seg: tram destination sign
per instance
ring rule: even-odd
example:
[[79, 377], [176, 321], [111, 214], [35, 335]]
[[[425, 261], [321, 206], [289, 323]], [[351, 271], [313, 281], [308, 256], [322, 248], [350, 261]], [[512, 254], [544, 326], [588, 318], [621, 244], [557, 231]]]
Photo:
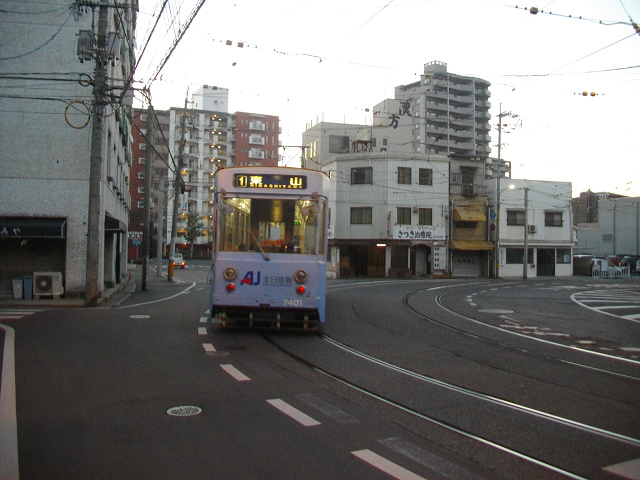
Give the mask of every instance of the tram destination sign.
[[233, 187], [259, 189], [306, 189], [307, 185], [307, 177], [303, 175], [261, 174], [234, 174], [233, 181]]

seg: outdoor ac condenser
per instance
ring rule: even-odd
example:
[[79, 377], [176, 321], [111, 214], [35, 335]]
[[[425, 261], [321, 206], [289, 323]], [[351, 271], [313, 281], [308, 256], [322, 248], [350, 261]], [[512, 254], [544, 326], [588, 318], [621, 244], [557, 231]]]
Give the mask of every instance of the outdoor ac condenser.
[[62, 280], [62, 272], [40, 271], [34, 272], [33, 293], [34, 296], [51, 296], [58, 299], [64, 292]]

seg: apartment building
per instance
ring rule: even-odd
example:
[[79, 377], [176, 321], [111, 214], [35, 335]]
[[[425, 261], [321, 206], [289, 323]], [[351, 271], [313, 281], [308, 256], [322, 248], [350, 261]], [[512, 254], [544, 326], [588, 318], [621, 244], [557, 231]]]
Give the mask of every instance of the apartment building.
[[129, 171], [132, 161], [130, 145], [131, 97], [128, 81], [135, 63], [133, 49], [138, 8], [136, 0], [125, 0], [114, 6], [94, 8], [83, 3], [53, 0], [45, 5], [16, 2], [0, 23], [0, 35], [3, 39], [1, 91], [3, 95], [0, 131], [0, 254], [2, 291], [9, 290], [12, 280], [24, 276], [34, 277], [34, 296], [62, 293], [68, 297], [85, 297], [91, 305], [104, 295], [104, 289], [120, 282], [127, 272], [127, 225], [131, 202], [129, 191]]
[[[139, 147], [140, 159], [148, 160], [150, 156], [155, 155], [153, 180], [151, 184], [151, 217], [155, 230], [155, 242], [164, 242], [163, 254], [168, 254], [172, 244], [171, 239], [174, 234], [173, 249], [186, 255], [191, 255], [191, 244], [183, 237], [186, 231], [188, 214], [194, 213], [201, 217], [204, 225], [203, 233], [193, 244], [193, 256], [199, 258], [209, 257], [211, 250], [211, 233], [213, 210], [213, 188], [215, 172], [220, 168], [230, 166], [253, 165], [277, 166], [279, 162], [280, 129], [278, 116], [246, 112], [227, 113], [229, 90], [220, 87], [204, 85], [194, 92], [186, 108], [173, 107], [166, 111], [156, 113], [152, 139], [142, 134]], [[143, 193], [136, 196], [135, 208], [143, 207]], [[130, 241], [130, 251], [139, 249], [138, 242], [133, 237]], [[141, 128], [147, 135], [151, 131], [141, 119]], [[162, 212], [167, 212], [165, 221], [157, 222]], [[145, 175], [138, 171], [137, 181], [141, 183]], [[144, 187], [137, 183], [137, 192], [131, 193], [144, 192]], [[140, 222], [132, 217], [131, 229]], [[142, 120], [145, 111], [136, 111]], [[162, 177], [163, 182], [155, 182]], [[152, 141], [156, 148], [151, 148]], [[163, 232], [159, 237], [158, 230]]]

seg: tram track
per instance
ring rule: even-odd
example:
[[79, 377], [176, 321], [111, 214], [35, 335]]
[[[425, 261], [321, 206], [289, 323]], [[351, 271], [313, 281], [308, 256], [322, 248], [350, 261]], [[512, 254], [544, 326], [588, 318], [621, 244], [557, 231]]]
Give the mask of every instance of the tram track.
[[[316, 358], [305, 351], [280, 344], [277, 338], [268, 339], [282, 351], [333, 381], [421, 421], [444, 429], [453, 435], [458, 435], [477, 443], [567, 478], [611, 478], [602, 469], [619, 462], [619, 458], [640, 458], [640, 439], [631, 432], [621, 433], [606, 428], [606, 423], [597, 426], [566, 417], [557, 412], [552, 413], [480, 391], [454, 384], [394, 363], [391, 356], [384, 360], [352, 346], [327, 334], [318, 334], [319, 338], [352, 359], [341, 357], [336, 364]], [[486, 344], [521, 354], [563, 362], [566, 367], [580, 368], [597, 374], [608, 374], [621, 381], [638, 382], [636, 377], [542, 354], [480, 334], [472, 333], [440, 321], [424, 314], [409, 304], [409, 299], [416, 291], [403, 296], [403, 304], [414, 313], [452, 331], [472, 337]], [[501, 436], [499, 427], [485, 429], [487, 422], [455, 412], [451, 413], [447, 409], [454, 410], [463, 404], [471, 411], [485, 414], [495, 422], [513, 426], [522, 431], [535, 431], [534, 441], [517, 434]], [[383, 369], [407, 380], [398, 380], [398, 384], [411, 385], [411, 391], [403, 394], [385, 386], [375, 380], [377, 376], [384, 377], [377, 369]], [[580, 445], [575, 458], [567, 460], [540, 445], [559, 441], [572, 445]], [[448, 398], [440, 407], [433, 408], [418, 399], [425, 398]], [[588, 459], [589, 467], [576, 466], [576, 458], [586, 459], [590, 454], [584, 452], [601, 452], [595, 460]], [[448, 312], [481, 323], [450, 310], [442, 302], [442, 295], [437, 295], [436, 304]], [[368, 375], [359, 373], [365, 363], [371, 365]], [[324, 354], [329, 357], [339, 356], [325, 350]], [[357, 315], [357, 308], [352, 304], [352, 312]], [[623, 361], [627, 360], [611, 356], [612, 360]]]
[[[339, 373], [316, 363], [281, 345], [273, 335], [265, 334], [266, 339], [286, 354], [326, 377], [348, 388], [411, 416], [477, 443], [567, 478], [576, 479], [587, 479], [593, 477], [571, 471], [525, 451], [521, 448], [511, 446], [508, 441], [498, 441], [489, 435], [458, 425], [453, 421], [426, 412], [416, 407], [380, 392], [370, 386], [354, 381], [347, 375]], [[615, 445], [635, 451], [640, 457], [640, 439], [617, 433], [522, 405], [433, 378], [369, 355], [324, 334], [318, 334], [319, 338], [344, 352], [375, 365], [433, 386], [482, 402], [490, 404], [502, 410], [509, 410], [543, 422], [547, 422], [578, 432], [580, 436], [596, 437], [606, 442], [609, 448]]]

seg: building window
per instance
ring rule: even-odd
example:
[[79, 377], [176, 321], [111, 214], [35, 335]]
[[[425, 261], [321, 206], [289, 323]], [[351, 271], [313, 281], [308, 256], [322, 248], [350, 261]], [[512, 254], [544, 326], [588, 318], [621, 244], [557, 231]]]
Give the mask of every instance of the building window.
[[144, 208], [144, 201], [141, 201], [137, 202], [137, 208], [142, 209]]
[[147, 144], [141, 142], [139, 146], [140, 150], [146, 150], [147, 148]]
[[559, 264], [570, 264], [571, 262], [571, 249], [557, 249], [556, 252], [556, 263]]
[[[523, 264], [523, 258], [524, 248], [506, 248], [506, 264]], [[527, 251], [527, 259], [528, 263], [533, 263], [533, 249], [529, 248]]]
[[419, 185], [433, 185], [433, 170], [431, 169], [420, 168], [419, 171]]
[[432, 225], [432, 209], [430, 208], [419, 208], [419, 212], [418, 225]]
[[407, 207], [397, 207], [397, 224], [400, 225], [411, 225], [411, 208]]
[[372, 207], [353, 207], [350, 209], [351, 219], [351, 224], [372, 224]]
[[364, 167], [360, 168], [351, 168], [351, 184], [372, 184], [372, 167]]
[[138, 187], [138, 193], [143, 194], [145, 193], [145, 187]]
[[545, 212], [545, 226], [560, 227], [562, 226], [562, 212]]
[[344, 153], [349, 152], [349, 137], [347, 136], [329, 135], [329, 153]]
[[398, 167], [398, 173], [397, 171], [398, 179], [398, 184], [411, 184], [411, 168], [407, 167]]
[[524, 210], [507, 210], [507, 225], [518, 226], [524, 226]]
[[145, 122], [146, 122], [148, 117], [147, 116], [146, 114], [141, 114], [140, 117], [140, 121]]
[[144, 165], [146, 164], [146, 158], [144, 157], [139, 157], [139, 164]]

